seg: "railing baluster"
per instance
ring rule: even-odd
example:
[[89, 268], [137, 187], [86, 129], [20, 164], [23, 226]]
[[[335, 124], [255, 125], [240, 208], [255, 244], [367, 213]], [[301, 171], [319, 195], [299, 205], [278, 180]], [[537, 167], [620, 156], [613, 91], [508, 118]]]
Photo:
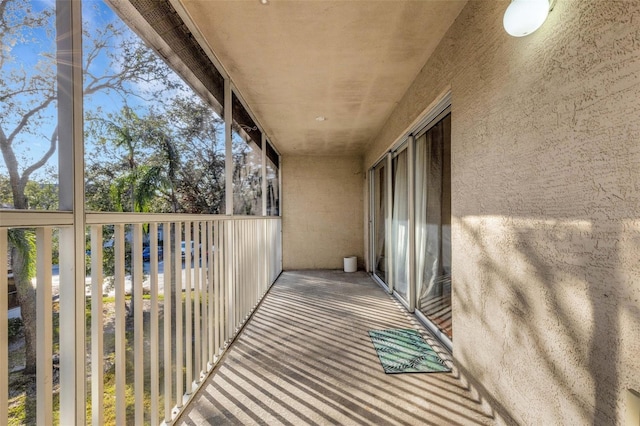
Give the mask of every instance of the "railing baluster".
[[200, 230], [200, 222], [194, 222], [193, 226], [194, 248], [194, 263], [193, 280], [194, 294], [193, 317], [193, 325], [194, 325], [192, 341], [193, 341], [194, 357], [194, 375], [193, 380], [196, 384], [200, 382], [201, 360], [201, 353], [200, 348], [202, 344], [201, 337], [201, 305], [200, 278], [201, 247]]
[[234, 281], [234, 295], [235, 307], [235, 320], [233, 332], [233, 336], [236, 335], [240, 325], [242, 312], [241, 311], [241, 290], [243, 283], [243, 277], [240, 272], [241, 271], [240, 258], [242, 250], [242, 246], [243, 242], [240, 235], [242, 221], [236, 221], [234, 241], [234, 248], [235, 248], [233, 261], [235, 266], [236, 276], [237, 277]]
[[[172, 300], [171, 283], [173, 275], [171, 265], [172, 261], [171, 242], [171, 223], [166, 221], [163, 225], [163, 264], [164, 282], [163, 286], [164, 304], [163, 302], [164, 328], [164, 420], [167, 424], [171, 422], [172, 418], [172, 354], [172, 325], [171, 312]], [[176, 262], [176, 269], [180, 268]]]
[[143, 285], [142, 280], [143, 276], [142, 269], [143, 265], [142, 258], [142, 223], [137, 223], [132, 225], [133, 238], [132, 253], [132, 304], [134, 319], [134, 340], [133, 344], [134, 358], [134, 378], [135, 424], [143, 424], [144, 420], [144, 335], [143, 312]]
[[246, 220], [243, 229], [243, 239], [245, 243], [244, 248], [245, 255], [243, 265], [244, 272], [246, 276], [245, 282], [244, 295], [245, 302], [244, 303], [244, 310], [242, 318], [244, 324], [248, 318], [252, 303], [253, 273], [252, 275], [253, 268], [251, 252], [252, 248], [251, 245], [252, 237], [250, 234], [250, 230], [251, 220]]
[[214, 278], [215, 274], [214, 253], [216, 246], [214, 243], [214, 221], [211, 220], [207, 222], [207, 239], [208, 257], [207, 262], [208, 266], [207, 271], [208, 310], [208, 315], [207, 322], [208, 326], [207, 330], [208, 338], [208, 354], [207, 358], [209, 363], [207, 370], [211, 369], [213, 365], [215, 352], [214, 333], [216, 321], [214, 303], [215, 299], [214, 294]]
[[255, 266], [254, 270], [255, 282], [253, 289], [254, 298], [253, 303], [253, 307], [255, 308], [259, 299], [259, 294], [261, 283], [261, 275], [262, 265], [260, 262], [261, 258], [260, 253], [260, 236], [258, 223], [257, 219], [252, 222], [253, 228], [254, 250], [253, 261]]
[[208, 334], [209, 312], [209, 307], [208, 276], [208, 272], [210, 265], [208, 261], [211, 243], [208, 237], [208, 221], [203, 221], [201, 224], [201, 231], [202, 235], [201, 239], [202, 243], [201, 256], [202, 260], [200, 284], [201, 283], [202, 306], [201, 310], [202, 314], [201, 337], [201, 374], [203, 378], [208, 369], [208, 353], [209, 343]]
[[213, 230], [215, 251], [213, 253], [213, 301], [214, 317], [213, 329], [214, 333], [213, 354], [212, 361], [215, 362], [219, 353], [220, 343], [220, 329], [221, 323], [220, 319], [221, 311], [221, 305], [220, 301], [221, 297], [220, 288], [221, 261], [220, 257], [221, 249], [220, 226], [219, 221], [213, 221]]
[[226, 222], [226, 236], [225, 240], [226, 246], [226, 254], [225, 265], [227, 271], [226, 276], [225, 290], [226, 294], [225, 301], [225, 319], [227, 323], [225, 338], [225, 346], [230, 339], [233, 333], [232, 332], [235, 326], [235, 313], [234, 280], [235, 267], [233, 263], [234, 255], [234, 243], [233, 239], [234, 233], [234, 221], [233, 219]]
[[149, 223], [150, 254], [150, 299], [151, 304], [150, 311], [150, 366], [151, 422], [152, 425], [159, 425], [159, 410], [158, 406], [159, 400], [159, 334], [158, 311], [158, 229], [157, 223]]
[[216, 286], [216, 300], [218, 324], [218, 341], [216, 355], [220, 355], [221, 349], [224, 345], [225, 337], [226, 318], [225, 307], [226, 294], [225, 290], [226, 276], [226, 270], [227, 266], [226, 262], [225, 223], [224, 221], [219, 221], [216, 226], [218, 246], [216, 261], [218, 272]]
[[[183, 352], [183, 323], [182, 319], [183, 311], [183, 299], [182, 294], [183, 285], [182, 252], [181, 248], [182, 240], [182, 224], [178, 221], [175, 225], [175, 233], [174, 237], [175, 245], [175, 262], [176, 268], [175, 275], [176, 281], [175, 292], [175, 344], [176, 364], [175, 368], [176, 380], [176, 407], [181, 409], [184, 393], [183, 370], [184, 365]], [[187, 228], [185, 223], [185, 235], [187, 232]], [[185, 256], [187, 251], [185, 245]]]
[[236, 266], [237, 265], [239, 278], [238, 283], [238, 312], [236, 329], [234, 334], [238, 334], [237, 333], [244, 320], [246, 299], [245, 295], [247, 279], [246, 274], [246, 247], [244, 235], [245, 234], [244, 229], [246, 226], [246, 220], [238, 221], [237, 233], [238, 237]]
[[266, 289], [267, 289], [271, 279], [271, 269], [269, 251], [267, 244], [268, 244], [269, 239], [268, 239], [271, 220], [268, 220], [263, 223], [262, 235], [263, 239], [262, 243], [263, 249], [264, 274], [265, 274], [264, 285], [262, 290], [262, 294], [266, 293]]
[[91, 406], [92, 414], [92, 422], [95, 426], [104, 424], [104, 358], [103, 335], [104, 331], [103, 318], [103, 255], [102, 251], [103, 245], [102, 230], [102, 226], [98, 225], [94, 225], [90, 227], [91, 237], [91, 378], [92, 402]]
[[[91, 420], [94, 425], [105, 422], [105, 339], [103, 293], [104, 278], [103, 263], [103, 226], [114, 226], [115, 348], [115, 424], [171, 422], [190, 394], [194, 392], [266, 293], [281, 269], [281, 221], [273, 218], [240, 218], [183, 216], [185, 250], [184, 271], [181, 246], [183, 239], [182, 222], [171, 223], [172, 216], [105, 214], [87, 214], [91, 235]], [[37, 227], [37, 266], [38, 341], [37, 414], [39, 423], [50, 424], [53, 420], [52, 320], [51, 275], [51, 231], [54, 227], [53, 223]], [[0, 264], [0, 426], [7, 425], [8, 393], [8, 364], [7, 307], [7, 264]], [[149, 223], [150, 253], [150, 312], [148, 329], [144, 322], [143, 279], [143, 223]], [[131, 240], [133, 336], [128, 338], [125, 284], [128, 242]], [[6, 257], [8, 249], [8, 228], [0, 228], [0, 257]], [[158, 240], [163, 240], [165, 257], [162, 282], [159, 269]], [[127, 379], [127, 354], [131, 348], [133, 353], [135, 369], [129, 372], [133, 379]], [[127, 407], [127, 397], [132, 389], [135, 397], [134, 407]], [[163, 325], [159, 323], [161, 303], [164, 315]], [[132, 408], [134, 417], [127, 418], [127, 410]], [[66, 344], [60, 351], [64, 361]], [[175, 292], [171, 291], [173, 279], [176, 283]], [[164, 238], [159, 237], [161, 227]], [[159, 377], [164, 373], [163, 384]], [[150, 403], [144, 399], [150, 395]]]
[[36, 322], [37, 356], [37, 373], [36, 378], [37, 394], [36, 398], [37, 414], [37, 423], [41, 425], [49, 425], [53, 423], [52, 379], [53, 381], [52, 347], [53, 343], [52, 316], [52, 241], [50, 228], [41, 227], [36, 229], [36, 301], [37, 317]]
[[185, 340], [186, 374], [186, 394], [190, 395], [192, 390], [193, 374], [193, 325], [192, 302], [192, 282], [191, 278], [192, 270], [191, 264], [192, 260], [192, 253], [191, 249], [192, 235], [191, 236], [192, 229], [191, 222], [185, 222], [185, 278]]
[[264, 253], [262, 247], [262, 230], [264, 226], [264, 221], [255, 221], [256, 237], [257, 244], [256, 259], [256, 271], [258, 278], [258, 284], [256, 287], [256, 307], [262, 296], [262, 285], [265, 281], [264, 270]]
[[0, 228], [0, 426], [6, 426], [8, 423], [8, 379], [9, 375], [8, 358], [8, 271], [6, 258], [8, 258], [8, 233], [6, 228]]
[[114, 230], [115, 264], [115, 272], [114, 276], [115, 286], [115, 336], [115, 360], [116, 376], [115, 380], [116, 394], [116, 402], [115, 413], [117, 425], [126, 425], [126, 334], [125, 283], [125, 252], [124, 225], [118, 223]]
[[255, 277], [255, 272], [256, 268], [254, 254], [254, 243], [255, 237], [252, 232], [254, 219], [247, 221], [246, 230], [246, 237], [249, 242], [246, 250], [248, 259], [246, 263], [250, 266], [247, 271], [248, 275], [246, 294], [247, 300], [244, 321], [247, 321], [254, 305], [254, 295], [256, 282]]

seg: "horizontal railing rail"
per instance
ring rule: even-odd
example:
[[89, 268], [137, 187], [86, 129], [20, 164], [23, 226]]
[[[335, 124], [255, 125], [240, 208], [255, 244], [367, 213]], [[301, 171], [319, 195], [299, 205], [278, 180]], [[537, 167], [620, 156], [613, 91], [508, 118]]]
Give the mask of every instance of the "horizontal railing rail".
[[[85, 300], [77, 303], [76, 308], [86, 319], [85, 336], [76, 336], [76, 343], [86, 347], [84, 390], [87, 421], [97, 424], [172, 423], [213, 368], [281, 271], [281, 220], [277, 217], [118, 213], [86, 213], [86, 246], [75, 249], [85, 251], [87, 275], [84, 281], [73, 285], [85, 287]], [[41, 212], [1, 210], [0, 215], [0, 259], [8, 259], [11, 251], [10, 229], [22, 229], [32, 234], [35, 242], [36, 273], [31, 282], [37, 294], [35, 331], [37, 347], [36, 389], [33, 395], [28, 388], [18, 389], [20, 369], [10, 363], [21, 357], [11, 352], [21, 344], [8, 340], [8, 261], [0, 261], [0, 425], [10, 423], [22, 403], [28, 409], [29, 399], [37, 401], [33, 420], [39, 424], [52, 424], [57, 417], [57, 400], [72, 389], [61, 387], [57, 378], [66, 374], [65, 357], [70, 348], [60, 347], [59, 335], [64, 332], [58, 319], [62, 286], [77, 276], [64, 265], [55, 266], [54, 255], [69, 250], [64, 241], [56, 242], [57, 230], [73, 225], [73, 215], [65, 212]]]
[[30, 210], [0, 209], [0, 228], [26, 228], [42, 226], [73, 226], [73, 213], [61, 211], [36, 211]]

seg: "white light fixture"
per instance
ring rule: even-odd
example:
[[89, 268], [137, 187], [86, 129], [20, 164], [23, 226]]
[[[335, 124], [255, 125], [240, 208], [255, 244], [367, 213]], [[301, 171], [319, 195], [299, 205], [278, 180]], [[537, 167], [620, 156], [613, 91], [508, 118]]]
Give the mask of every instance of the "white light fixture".
[[321, 122], [326, 121], [327, 119], [326, 117], [322, 116], [317, 116], [315, 119], [316, 121]]
[[503, 20], [503, 24], [506, 32], [515, 37], [522, 37], [532, 33], [542, 26], [548, 16], [551, 6], [549, 0], [512, 0], [505, 12]]
[[269, 1], [270, 0], [260, 0], [260, 3], [263, 5], [267, 5]]

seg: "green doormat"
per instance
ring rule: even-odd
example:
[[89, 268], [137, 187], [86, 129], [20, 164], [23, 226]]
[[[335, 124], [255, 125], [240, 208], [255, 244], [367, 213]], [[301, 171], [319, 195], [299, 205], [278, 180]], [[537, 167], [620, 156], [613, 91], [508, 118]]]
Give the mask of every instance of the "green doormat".
[[452, 371], [444, 363], [443, 361], [417, 331], [412, 329], [390, 329], [386, 330], [371, 330], [368, 332], [375, 348], [385, 373], [389, 374], [402, 373], [433, 372], [447, 372]]

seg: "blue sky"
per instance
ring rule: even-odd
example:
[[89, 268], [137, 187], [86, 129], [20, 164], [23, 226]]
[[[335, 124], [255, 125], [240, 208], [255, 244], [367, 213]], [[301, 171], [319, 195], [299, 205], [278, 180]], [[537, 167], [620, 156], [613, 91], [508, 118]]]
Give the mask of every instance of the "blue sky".
[[[38, 28], [20, 33], [12, 40], [2, 40], [2, 48], [10, 52], [13, 61], [0, 69], [0, 80], [7, 82], [11, 73], [24, 73], [29, 79], [40, 73], [43, 66], [53, 67], [50, 58], [55, 52], [55, 22], [53, 18], [46, 21], [46, 27]], [[42, 115], [42, 119], [28, 132], [24, 132], [16, 138], [15, 149], [22, 169], [37, 159], [48, 149], [50, 136], [55, 126], [57, 110], [54, 102]], [[91, 36], [99, 29], [103, 29], [110, 23], [121, 23], [116, 14], [101, 0], [91, 0], [82, 2], [84, 31]], [[100, 110], [105, 114], [120, 110], [124, 105], [123, 99], [114, 92], [105, 91], [89, 96], [85, 96], [84, 103], [85, 112]], [[0, 122], [6, 134], [10, 132], [24, 115], [18, 107], [0, 102]], [[103, 52], [100, 56], [96, 57], [89, 71], [99, 75], [105, 73], [119, 71], [120, 63], [114, 62]], [[49, 180], [52, 172], [57, 174], [57, 153], [49, 160], [48, 165], [32, 175], [32, 179], [41, 180]], [[32, 9], [31, 13], [37, 14], [44, 10], [54, 10], [55, 0], [48, 1], [28, 1], [27, 3]], [[141, 111], [150, 106], [145, 100], [129, 96], [126, 101], [128, 106]], [[152, 88], [146, 83], [131, 83], [130, 89], [142, 93]], [[116, 50], [120, 40], [111, 38], [107, 48], [117, 57], [121, 57]], [[93, 149], [91, 140], [85, 140], [86, 157], [90, 159]], [[23, 8], [16, 11], [13, 17], [20, 18], [30, 11]], [[4, 162], [0, 156], [0, 175], [8, 175]], [[122, 37], [128, 38], [138, 38], [128, 27]], [[31, 98], [24, 96], [19, 99], [18, 105], [28, 103]], [[153, 106], [157, 109], [162, 109], [162, 104], [155, 101]], [[179, 93], [186, 94], [192, 91], [186, 87]], [[10, 84], [5, 84], [6, 89], [11, 90]], [[88, 44], [83, 53], [88, 54]], [[168, 97], [178, 93], [169, 93]]]

